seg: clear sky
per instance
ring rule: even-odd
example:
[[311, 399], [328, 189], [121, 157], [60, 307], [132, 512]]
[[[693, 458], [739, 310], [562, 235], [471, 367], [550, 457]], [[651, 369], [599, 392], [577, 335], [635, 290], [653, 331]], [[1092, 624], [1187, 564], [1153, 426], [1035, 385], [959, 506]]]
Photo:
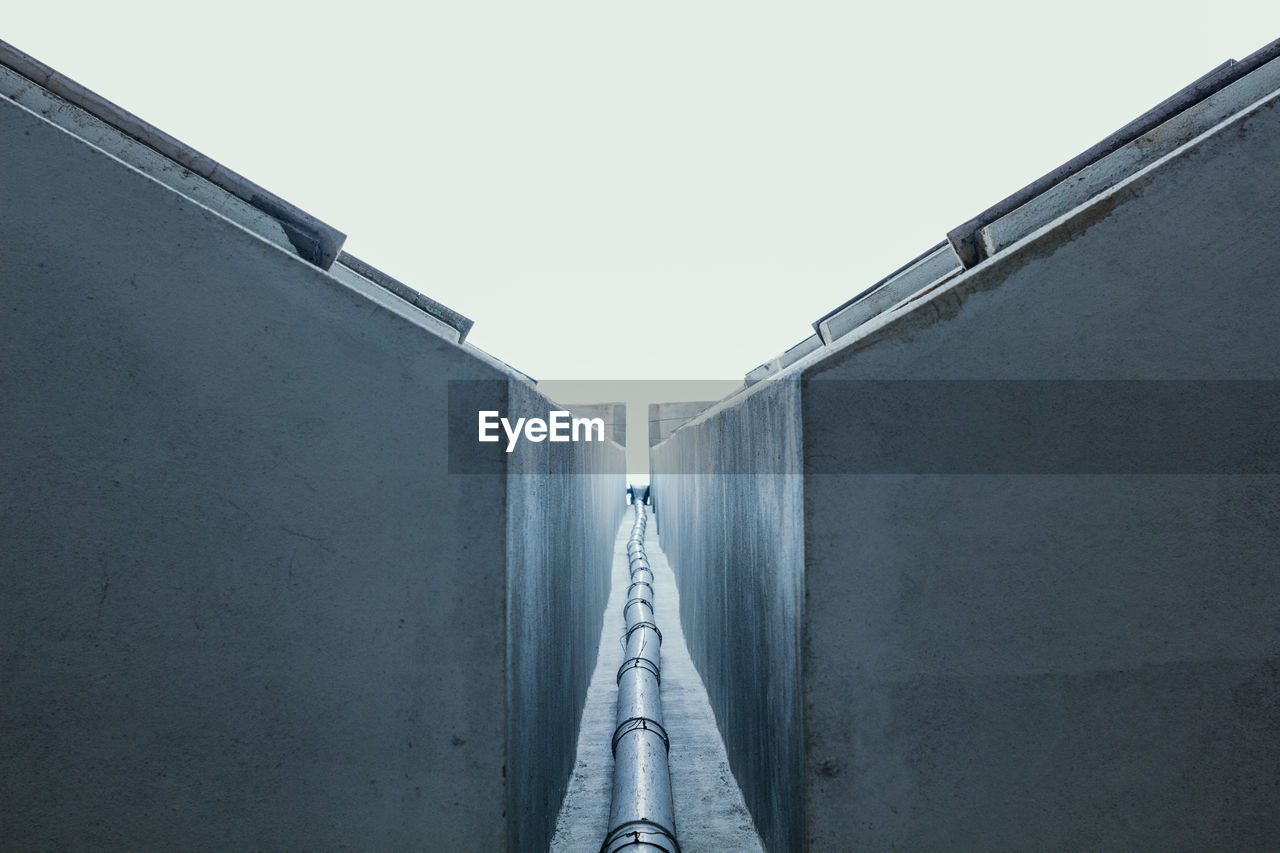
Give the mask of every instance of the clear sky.
[[1089, 146], [1227, 58], [1240, 58], [1280, 35], [1280, 3], [1017, 3], [686, 2], [238, 2], [179, 4], [170, 2], [11, 3], [0, 20], [0, 37], [349, 234], [346, 249], [476, 320], [473, 342], [538, 379], [734, 379], [809, 334], [809, 322], [938, 241], [946, 231]]

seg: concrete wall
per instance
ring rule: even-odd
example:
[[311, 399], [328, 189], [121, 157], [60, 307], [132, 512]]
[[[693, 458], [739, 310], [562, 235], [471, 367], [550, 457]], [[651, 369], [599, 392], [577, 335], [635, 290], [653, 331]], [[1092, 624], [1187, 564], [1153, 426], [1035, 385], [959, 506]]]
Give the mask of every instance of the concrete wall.
[[[918, 849], [1268, 849], [1280, 835], [1279, 805], [1280, 599], [1280, 495], [1273, 475], [1065, 474], [814, 476], [806, 479], [806, 686], [808, 839], [819, 850], [861, 845]], [[816, 468], [862, 405], [818, 385], [853, 379], [1280, 379], [1280, 297], [1275, 288], [1280, 249], [1280, 114], [1273, 102], [1034, 237], [1031, 242], [976, 269], [943, 294], [805, 371], [805, 463]]]
[[651, 451], [653, 495], [661, 521], [659, 540], [675, 572], [680, 590], [680, 617], [692, 658], [705, 682], [734, 772], [764, 843], [774, 850], [798, 850], [802, 791], [800, 636], [802, 600], [802, 539], [799, 400], [798, 382], [768, 382], [735, 398], [732, 404], [699, 417]]
[[620, 446], [626, 446], [626, 404], [622, 402], [612, 402], [610, 403], [584, 404], [573, 404], [567, 407], [572, 412], [574, 417], [593, 418], [599, 418], [604, 421], [605, 431], [605, 437]]
[[[542, 459], [532, 447], [496, 474], [449, 474], [448, 381], [497, 380], [493, 406], [546, 411], [547, 405], [513, 375], [439, 333], [412, 308], [385, 305], [10, 102], [0, 98], [0, 394], [0, 570], [6, 591], [0, 600], [0, 836], [14, 849], [532, 849], [523, 840], [548, 838], [573, 755], [573, 739], [589, 673], [564, 635], [598, 637], [609, 551], [622, 503], [622, 452], [614, 444]], [[537, 611], [529, 591], [537, 583], [556, 608]], [[555, 544], [532, 553], [524, 543], [553, 532]], [[597, 572], [580, 597], [559, 597]]]
[[[547, 850], [575, 761], [579, 724], [595, 665], [610, 584], [615, 535], [625, 510], [625, 450], [609, 439], [602, 443], [518, 443], [508, 467], [508, 708], [508, 739], [513, 777], [507, 791], [507, 812], [512, 821], [511, 851]], [[525, 384], [511, 385], [510, 409], [520, 416], [544, 418], [556, 406]]]
[[677, 429], [706, 409], [713, 405], [715, 401], [696, 401], [692, 402], [678, 402], [650, 403], [648, 407], [648, 427], [649, 445], [653, 446], [665, 440]]
[[[731, 630], [703, 633], [700, 666], [727, 741], [741, 738], [738, 728], [764, 728], [767, 751], [780, 739], [802, 745], [803, 803], [784, 832], [760, 793], [751, 758], [729, 751], [753, 814], [771, 849], [812, 849], [1007, 850], [1270, 849], [1280, 834], [1280, 580], [1280, 499], [1275, 474], [1102, 471], [857, 472], [851, 450], [898, 439], [883, 411], [895, 400], [851, 383], [868, 380], [1274, 380], [1280, 377], [1280, 297], [1275, 286], [1280, 257], [1280, 112], [1273, 101], [1248, 112], [932, 292], [798, 363], [776, 383], [795, 387], [803, 458], [802, 724], [787, 729], [765, 709], [745, 723], [724, 710], [751, 707], [760, 686], [725, 675], [758, 655]], [[683, 588], [720, 590], [725, 617], [774, 604], [762, 595], [741, 603], [734, 589], [743, 570], [775, 578], [795, 577], [795, 557], [737, 553], [737, 543], [774, 529], [786, 491], [768, 476], [742, 477], [738, 492], [760, 494], [726, 512], [712, 476], [676, 477], [728, 452], [713, 442], [743, 442], [737, 421], [776, 416], [754, 395], [732, 400], [654, 449], [655, 491], [664, 511], [663, 543]], [[1168, 436], [1197, 426], [1173, 421]]]

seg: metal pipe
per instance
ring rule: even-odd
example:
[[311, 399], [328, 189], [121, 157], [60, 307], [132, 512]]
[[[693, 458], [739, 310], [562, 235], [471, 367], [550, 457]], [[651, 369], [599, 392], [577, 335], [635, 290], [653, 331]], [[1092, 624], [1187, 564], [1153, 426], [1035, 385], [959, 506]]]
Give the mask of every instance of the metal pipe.
[[622, 640], [627, 654], [617, 673], [618, 695], [615, 732], [611, 744], [615, 760], [613, 791], [609, 828], [601, 848], [602, 853], [680, 853], [675, 834], [674, 812], [668, 763], [669, 737], [663, 725], [660, 689], [660, 653], [662, 637], [655, 618], [653, 581], [654, 576], [644, 552], [644, 535], [647, 518], [643, 502], [633, 503], [636, 518], [627, 545], [630, 579], [623, 611], [625, 630]]

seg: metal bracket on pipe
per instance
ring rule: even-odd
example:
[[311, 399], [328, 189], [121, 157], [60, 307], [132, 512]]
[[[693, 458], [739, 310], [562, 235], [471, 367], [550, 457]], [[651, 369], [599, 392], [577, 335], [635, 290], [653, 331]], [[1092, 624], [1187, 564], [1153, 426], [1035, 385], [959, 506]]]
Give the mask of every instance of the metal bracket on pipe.
[[617, 726], [612, 739], [612, 750], [616, 758], [618, 745], [622, 737], [633, 732], [647, 732], [657, 735], [663, 743], [665, 750], [669, 753], [670, 745], [669, 738], [663, 726], [653, 719], [642, 717], [632, 717]]
[[652, 673], [660, 686], [661, 680], [660, 668], [652, 661], [643, 657], [638, 656], [629, 658], [623, 661], [619, 668], [616, 679], [616, 683], [620, 683], [623, 676], [628, 669], [642, 669]]
[[642, 629], [651, 629], [657, 636], [660, 643], [662, 640], [662, 635], [656, 624], [650, 621], [642, 621], [634, 624], [627, 629], [624, 636], [624, 641], [629, 641], [632, 634], [636, 631]]
[[601, 848], [601, 853], [615, 853], [628, 847], [646, 846], [667, 853], [681, 853], [681, 849], [672, 832], [653, 821], [644, 820], [629, 822], [615, 829], [607, 838]]

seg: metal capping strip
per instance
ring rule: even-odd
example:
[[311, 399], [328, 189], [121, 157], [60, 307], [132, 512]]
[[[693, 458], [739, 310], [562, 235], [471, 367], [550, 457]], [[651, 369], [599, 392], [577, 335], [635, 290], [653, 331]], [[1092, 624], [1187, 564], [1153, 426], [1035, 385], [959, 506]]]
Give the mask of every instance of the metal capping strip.
[[949, 232], [947, 238], [966, 269], [975, 266], [987, 257], [980, 233], [987, 226], [1080, 171], [1154, 129], [1176, 115], [1199, 103], [1226, 86], [1280, 56], [1280, 38], [1238, 61], [1228, 60], [1080, 154]]
[[0, 39], [0, 60], [1, 64], [222, 189], [276, 220], [300, 257], [321, 268], [328, 269], [338, 257], [346, 235], [218, 163], [4, 41]]
[[948, 243], [944, 241], [936, 245], [814, 322], [813, 327], [821, 341], [828, 345], [897, 304], [912, 294], [961, 272], [964, 268]]
[[[827, 345], [851, 329], [841, 333], [832, 332], [833, 322], [842, 315], [849, 316], [855, 309], [891, 283], [907, 282], [912, 286], [923, 287], [936, 278], [936, 274], [926, 282], [913, 273], [923, 272], [927, 274], [941, 271], [942, 266], [946, 266], [947, 242], [943, 241], [917, 255], [883, 278], [813, 321], [813, 329], [820, 340]], [[955, 270], [965, 269], [960, 264], [956, 263]], [[901, 286], [894, 290], [901, 291]]]
[[777, 371], [776, 359], [764, 363], [758, 366], [747, 373], [744, 378], [745, 382], [750, 385], [765, 379]]
[[778, 363], [780, 369], [784, 369], [824, 346], [820, 338], [817, 334], [807, 337], [786, 350], [774, 360]]
[[1099, 196], [1126, 179], [1231, 119], [1267, 100], [1280, 90], [1280, 58], [1275, 58], [1168, 119], [1155, 128], [1091, 164], [980, 229], [978, 236], [984, 256], [991, 257], [1059, 217]]
[[782, 371], [787, 367], [818, 349], [824, 344], [818, 335], [810, 335], [773, 358], [749, 372], [745, 377], [745, 384], [749, 386]]
[[[1228, 60], [1095, 145], [947, 234], [947, 238], [812, 323], [822, 344], [829, 345], [876, 316], [908, 303], [915, 295], [931, 290], [965, 269], [973, 267], [993, 253], [991, 229], [999, 221], [1111, 155], [1197, 105], [1280, 56], [1280, 38], [1239, 61]], [[746, 375], [747, 386], [769, 377], [787, 365], [780, 357], [759, 366]]]
[[458, 343], [461, 344], [474, 324], [472, 320], [423, 294], [382, 271], [344, 251], [337, 256], [336, 261], [351, 270], [448, 325], [459, 333]]
[[880, 280], [856, 294], [846, 301], [817, 319], [811, 325], [815, 332], [820, 335], [822, 323], [880, 288], [887, 282], [899, 276], [909, 269], [918, 264], [946, 245], [946, 241], [942, 241], [909, 261]]

